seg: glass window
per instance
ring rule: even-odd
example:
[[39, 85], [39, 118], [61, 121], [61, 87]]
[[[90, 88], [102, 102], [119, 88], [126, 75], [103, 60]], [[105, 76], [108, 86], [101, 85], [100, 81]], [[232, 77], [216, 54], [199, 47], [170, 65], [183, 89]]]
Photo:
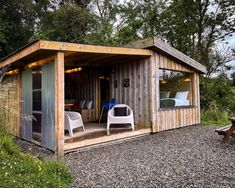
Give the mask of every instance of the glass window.
[[33, 111], [41, 111], [41, 88], [42, 84], [41, 77], [41, 68], [37, 68], [37, 69], [32, 70], [32, 74], [33, 84]]
[[169, 108], [183, 106], [187, 106], [192, 105], [192, 100], [191, 73], [174, 71], [172, 70], [159, 69], [159, 73], [160, 99], [160, 108]]
[[41, 90], [42, 84], [42, 74], [41, 67], [40, 67], [32, 70], [32, 77], [33, 99], [33, 113], [34, 119], [32, 123], [32, 138], [35, 140], [40, 142], [41, 136], [41, 125], [42, 111], [41, 113], [42, 107], [42, 94]]

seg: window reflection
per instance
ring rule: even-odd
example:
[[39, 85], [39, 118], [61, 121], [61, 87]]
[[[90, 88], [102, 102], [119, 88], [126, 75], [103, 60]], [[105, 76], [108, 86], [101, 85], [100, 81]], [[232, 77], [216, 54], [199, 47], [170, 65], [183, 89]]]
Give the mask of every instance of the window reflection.
[[184, 106], [188, 106], [192, 104], [192, 97], [191, 78], [191, 74], [186, 72], [181, 72], [169, 70], [161, 69], [159, 70], [160, 100], [160, 108], [166, 108]]

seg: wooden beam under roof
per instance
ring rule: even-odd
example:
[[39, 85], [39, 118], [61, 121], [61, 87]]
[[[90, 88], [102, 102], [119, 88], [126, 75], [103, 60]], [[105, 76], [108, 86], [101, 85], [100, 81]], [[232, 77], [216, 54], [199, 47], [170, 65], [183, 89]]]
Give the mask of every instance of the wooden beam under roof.
[[39, 50], [40, 48], [40, 41], [35, 41], [37, 42], [34, 42], [28, 46], [27, 46], [23, 48], [18, 51], [14, 52], [13, 54], [1, 61], [0, 62], [0, 68], [4, 67], [11, 64], [16, 61], [29, 55]]
[[47, 50], [67, 51], [83, 52], [92, 53], [112, 54], [128, 55], [132, 55], [149, 56], [152, 54], [150, 50], [140, 49], [136, 49], [120, 47], [109, 47], [105, 46], [89, 45], [73, 43], [59, 42], [51, 41], [47, 41], [41, 40], [40, 43], [40, 49]]
[[89, 45], [73, 43], [59, 42], [51, 41], [39, 40], [27, 45], [23, 47], [17, 51], [11, 54], [7, 57], [0, 61], [0, 68], [4, 67], [13, 63], [17, 63], [22, 60], [27, 58], [28, 57], [34, 56], [34, 54], [39, 55], [39, 56], [51, 51], [51, 52], [55, 51], [56, 52], [61, 51], [65, 52], [65, 56], [69, 53], [73, 53], [77, 52], [84, 53], [91, 53], [117, 55], [129, 55], [146, 56], [146, 57], [151, 55], [151, 51], [150, 50], [142, 49], [135, 49], [120, 47], [109, 47], [105, 46]]

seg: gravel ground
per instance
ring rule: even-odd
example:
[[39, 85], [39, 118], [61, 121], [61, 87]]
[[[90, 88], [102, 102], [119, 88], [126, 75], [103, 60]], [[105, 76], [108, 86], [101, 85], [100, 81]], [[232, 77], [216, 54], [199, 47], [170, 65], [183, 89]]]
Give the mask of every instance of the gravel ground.
[[[231, 140], [230, 144], [221, 145], [219, 142], [221, 138], [218, 134], [214, 132], [215, 127], [205, 126], [192, 126], [189, 127], [163, 132], [116, 144], [94, 148], [81, 152], [73, 152], [65, 156], [65, 162], [74, 174], [75, 180], [72, 187], [171, 187], [211, 187], [216, 188], [227, 187], [235, 187], [235, 163], [234, 159], [235, 153], [235, 139]], [[51, 153], [41, 148], [33, 146], [26, 142], [16, 141], [28, 152], [33, 153], [39, 156], [44, 156], [49, 155], [51, 158]]]
[[220, 136], [214, 132], [215, 127], [205, 126], [193, 126], [189, 127], [163, 132], [118, 144], [96, 148], [87, 151], [67, 154], [65, 160], [75, 175], [74, 187], [172, 187], [221, 187], [235, 187], [235, 163], [234, 159], [235, 153], [235, 143], [233, 139], [231, 144], [223, 145], [219, 144]]

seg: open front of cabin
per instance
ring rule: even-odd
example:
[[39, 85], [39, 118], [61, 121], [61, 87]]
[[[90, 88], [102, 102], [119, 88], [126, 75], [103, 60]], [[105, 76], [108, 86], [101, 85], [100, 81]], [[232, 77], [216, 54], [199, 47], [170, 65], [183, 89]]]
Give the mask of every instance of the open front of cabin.
[[[186, 59], [186, 64], [180, 59], [176, 59], [174, 54], [170, 56], [158, 49], [148, 48], [155, 45], [140, 46], [147, 49], [140, 49], [97, 46], [45, 41], [37, 41], [22, 49], [6, 58], [1, 61], [1, 67], [11, 64], [11, 70], [18, 70], [7, 76], [12, 79], [16, 80], [18, 89], [15, 95], [10, 97], [20, 98], [24, 101], [17, 106], [17, 111], [23, 114], [31, 115], [36, 119], [32, 121], [27, 121], [23, 118], [19, 117], [15, 122], [16, 125], [14, 134], [26, 140], [36, 143], [54, 151], [61, 155], [65, 152], [73, 149], [86, 146], [140, 135], [152, 132], [157, 132], [200, 123], [199, 73], [203, 73], [206, 69], [199, 63], [199, 68], [195, 66], [195, 60], [192, 67], [189, 62], [190, 58]], [[109, 130], [107, 130], [107, 111], [104, 112], [99, 123], [102, 108], [105, 102], [110, 101], [113, 97], [118, 104], [127, 104], [133, 111], [135, 130], [132, 130], [130, 125], [111, 125]], [[65, 128], [65, 115], [67, 111], [80, 112], [84, 125], [85, 131], [80, 127], [75, 129], [72, 137]]]

